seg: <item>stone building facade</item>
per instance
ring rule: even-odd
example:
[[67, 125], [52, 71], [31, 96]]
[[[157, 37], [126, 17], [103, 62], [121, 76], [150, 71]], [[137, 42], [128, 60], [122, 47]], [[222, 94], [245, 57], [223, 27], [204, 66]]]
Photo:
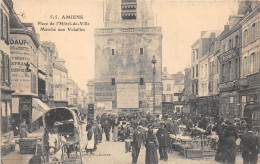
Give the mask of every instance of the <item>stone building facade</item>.
[[1, 73], [1, 96], [0, 94], [1, 100], [1, 130], [2, 134], [13, 131], [12, 130], [12, 93], [14, 92], [11, 88], [10, 63], [11, 64], [10, 46], [9, 42], [10, 36], [10, 16], [11, 10], [13, 7], [13, 2], [10, 0], [4, 0], [0, 2], [0, 17], [1, 21], [0, 26], [1, 30], [0, 31], [0, 45]]
[[242, 35], [243, 37], [242, 42], [241, 65], [241, 69], [240, 76], [241, 74], [241, 79], [239, 83], [240, 87], [240, 98], [239, 96], [240, 103], [241, 117], [249, 118], [251, 123], [260, 128], [260, 123], [259, 125], [260, 119], [260, 82], [259, 84], [260, 78], [260, 1], [253, 1], [248, 8], [252, 10], [243, 18], [240, 23], [242, 27]]

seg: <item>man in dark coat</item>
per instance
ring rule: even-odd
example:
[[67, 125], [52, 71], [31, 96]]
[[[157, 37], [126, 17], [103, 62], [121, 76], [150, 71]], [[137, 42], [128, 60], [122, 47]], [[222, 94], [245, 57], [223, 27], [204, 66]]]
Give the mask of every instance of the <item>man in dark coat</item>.
[[107, 120], [106, 120], [103, 126], [106, 137], [106, 141], [110, 141], [110, 126]]
[[139, 155], [142, 142], [144, 142], [144, 138], [145, 140], [144, 136], [143, 131], [142, 133], [140, 126], [137, 130], [137, 128], [134, 128], [133, 139], [131, 144], [132, 146], [132, 164], [136, 164], [137, 162], [138, 157]]
[[258, 137], [254, 134], [252, 130], [252, 126], [250, 125], [248, 125], [248, 129], [243, 135], [241, 139], [240, 146], [240, 148], [242, 152], [243, 163], [246, 164], [257, 164], [258, 158], [259, 149], [258, 146]]
[[169, 133], [173, 134], [173, 125], [170, 119], [167, 119], [166, 125], [166, 129], [167, 129]]
[[156, 134], [157, 140], [158, 138], [159, 148], [160, 160], [162, 160], [167, 161], [168, 159], [167, 149], [170, 145], [170, 139], [169, 134], [167, 129], [165, 129], [165, 125], [164, 123], [160, 123], [161, 127], [159, 129]]

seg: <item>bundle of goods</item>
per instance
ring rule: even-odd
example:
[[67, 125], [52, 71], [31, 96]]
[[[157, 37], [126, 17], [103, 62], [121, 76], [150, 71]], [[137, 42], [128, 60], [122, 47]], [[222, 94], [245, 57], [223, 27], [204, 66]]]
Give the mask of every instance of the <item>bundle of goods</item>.
[[193, 128], [191, 132], [191, 136], [194, 137], [200, 136], [206, 132], [205, 130], [197, 127], [195, 128]]
[[3, 134], [1, 137], [1, 154], [2, 156], [7, 155], [12, 152], [15, 151], [15, 142], [12, 141], [13, 135], [13, 133], [9, 132], [11, 133]]
[[171, 138], [177, 141], [188, 142], [192, 141], [192, 138], [188, 136], [184, 136], [179, 134], [176, 135], [170, 134], [170, 138]]
[[23, 138], [19, 140], [19, 146], [21, 155], [22, 154], [34, 154], [35, 152], [37, 139], [35, 138], [31, 138], [27, 137], [29, 138]]
[[2, 144], [1, 147], [1, 156], [3, 156], [7, 155], [12, 152], [15, 151], [15, 143], [11, 143], [9, 144]]

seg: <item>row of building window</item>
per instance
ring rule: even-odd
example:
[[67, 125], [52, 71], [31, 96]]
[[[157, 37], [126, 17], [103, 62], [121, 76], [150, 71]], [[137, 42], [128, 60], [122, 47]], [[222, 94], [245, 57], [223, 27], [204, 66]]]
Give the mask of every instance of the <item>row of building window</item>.
[[[139, 55], [143, 55], [144, 53], [144, 52], [143, 48], [140, 48], [139, 51]], [[115, 49], [111, 49], [111, 55], [115, 55]]]
[[209, 73], [210, 75], [214, 74], [219, 73], [219, 62], [220, 61], [216, 60], [209, 63]]
[[9, 29], [9, 20], [7, 15], [5, 14], [4, 13], [2, 9], [0, 9], [0, 13], [1, 21], [2, 22], [1, 25], [1, 38], [3, 41], [4, 39], [7, 44], [9, 43], [9, 31], [8, 33]]
[[192, 95], [198, 95], [198, 83], [193, 83], [192, 86]]
[[208, 75], [208, 67], [206, 63], [204, 66], [202, 64], [201, 69], [201, 78], [206, 78]]
[[228, 62], [222, 64], [221, 70], [222, 68], [221, 74], [220, 78], [221, 77], [220, 81], [223, 82], [227, 82], [238, 79], [239, 77], [239, 60], [240, 59], [236, 58]]
[[[238, 48], [239, 46], [239, 38], [237, 34], [235, 37], [236, 38], [230, 38], [227, 43], [225, 42], [222, 44], [222, 53], [223, 53], [230, 50], [234, 48]], [[226, 45], [227, 44], [227, 47]]]
[[192, 77], [195, 78], [195, 74], [197, 78], [198, 76], [198, 63], [196, 66], [192, 68]]
[[198, 59], [198, 49], [193, 49], [193, 57], [192, 55], [193, 61], [194, 61]]
[[243, 32], [243, 47], [244, 47], [253, 42], [260, 37], [260, 21], [256, 22], [251, 25], [246, 29]]
[[242, 60], [242, 77], [244, 77], [250, 74], [252, 74], [258, 72], [259, 72], [260, 66], [260, 51], [256, 52], [258, 53], [253, 53], [249, 55], [251, 56], [245, 56]]
[[66, 101], [66, 97], [67, 93], [66, 89], [54, 89], [54, 100], [57, 101]]

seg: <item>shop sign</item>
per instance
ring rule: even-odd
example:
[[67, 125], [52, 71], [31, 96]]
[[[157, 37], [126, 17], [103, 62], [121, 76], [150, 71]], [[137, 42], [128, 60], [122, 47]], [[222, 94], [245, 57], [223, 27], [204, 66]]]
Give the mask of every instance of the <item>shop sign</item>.
[[220, 63], [223, 63], [228, 61], [238, 56], [239, 56], [239, 54], [237, 48], [234, 48], [224, 53], [220, 56], [219, 55], [219, 59]]
[[237, 82], [229, 82], [227, 83], [223, 83], [218, 85], [220, 90], [221, 91], [225, 91], [232, 90], [238, 88], [238, 86], [239, 86]]

